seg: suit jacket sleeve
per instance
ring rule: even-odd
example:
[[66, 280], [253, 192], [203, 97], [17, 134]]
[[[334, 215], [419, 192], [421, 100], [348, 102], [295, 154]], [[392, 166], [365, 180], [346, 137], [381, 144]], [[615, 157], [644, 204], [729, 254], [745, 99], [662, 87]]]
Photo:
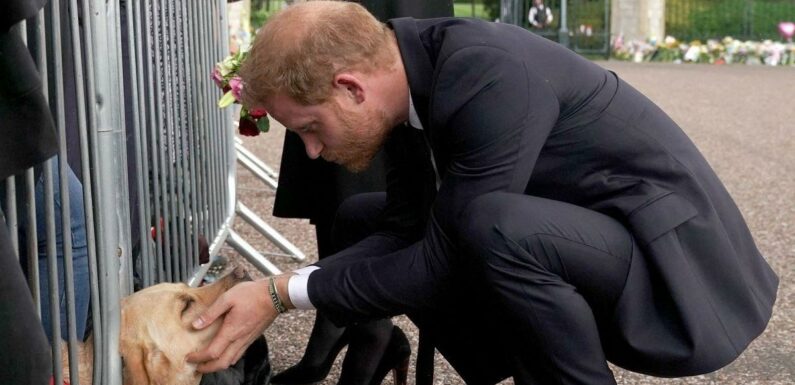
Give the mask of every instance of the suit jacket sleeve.
[[312, 274], [309, 281], [309, 296], [313, 303], [337, 324], [419, 311], [435, 304], [439, 297], [452, 288], [451, 272], [468, 263], [468, 257], [455, 248], [459, 230], [466, 224], [461, 221], [468, 204], [478, 196], [495, 191], [523, 192], [528, 182], [535, 161], [546, 138], [557, 119], [559, 107], [554, 94], [545, 81], [537, 75], [515, 56], [499, 49], [479, 46], [457, 50], [439, 58], [435, 87], [431, 103], [430, 134], [437, 164], [444, 167], [441, 185], [421, 240], [409, 246], [375, 258], [364, 258], [351, 263], [330, 264]]

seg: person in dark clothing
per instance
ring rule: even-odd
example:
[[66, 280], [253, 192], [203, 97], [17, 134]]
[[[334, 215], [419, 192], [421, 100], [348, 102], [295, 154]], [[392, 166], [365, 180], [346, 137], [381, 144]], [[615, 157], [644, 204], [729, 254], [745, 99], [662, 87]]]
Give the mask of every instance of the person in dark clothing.
[[[339, 326], [397, 314], [407, 314], [422, 332], [431, 332], [436, 347], [468, 384], [492, 384], [511, 376], [517, 384], [616, 384], [607, 361], [626, 369], [655, 376], [676, 377], [708, 373], [729, 364], [766, 328], [776, 298], [778, 278], [757, 248], [742, 215], [718, 177], [688, 137], [661, 109], [615, 74], [557, 44], [519, 27], [471, 19], [392, 19], [384, 26], [358, 5], [348, 3], [319, 1], [298, 4], [274, 16], [261, 30], [240, 74], [244, 82], [243, 104], [264, 110], [302, 138], [309, 157], [322, 157], [355, 170], [363, 169], [381, 147], [390, 163], [386, 196], [357, 198], [355, 215], [344, 219], [359, 223], [375, 218], [376, 224], [367, 238], [317, 263], [308, 275], [289, 273], [234, 287], [193, 322], [198, 329], [225, 315], [216, 338], [203, 350], [187, 357], [202, 372], [223, 368], [284, 310], [316, 308]], [[417, 178], [416, 170], [434, 169], [435, 179]], [[306, 28], [287, 29], [299, 19]]]
[[[315, 227], [318, 257], [322, 259], [340, 250], [342, 246], [336, 245], [332, 235], [333, 220], [341, 203], [346, 199], [357, 194], [385, 190], [385, 169], [383, 155], [378, 155], [367, 169], [358, 173], [353, 173], [338, 165], [319, 159], [309, 159], [297, 134], [287, 131], [285, 137], [273, 215], [286, 218], [307, 218]], [[326, 377], [339, 351], [349, 343], [346, 357], [343, 362], [339, 384], [367, 383], [379, 361], [375, 358], [385, 355], [397, 356], [399, 351], [407, 349], [403, 333], [387, 319], [358, 324], [348, 328], [336, 326], [321, 313], [317, 313], [305, 352], [299, 363], [275, 375], [271, 382], [275, 384], [304, 384], [317, 382]], [[385, 21], [391, 18], [408, 16], [425, 18], [453, 16], [452, 1], [396, 0], [363, 0], [358, 2], [370, 11], [379, 20]], [[340, 245], [349, 241], [341, 240]]]
[[528, 21], [532, 28], [539, 29], [543, 29], [549, 27], [553, 20], [552, 10], [544, 4], [543, 0], [533, 0], [533, 5], [530, 9], [528, 13]]
[[[44, 0], [9, 0], [0, 4], [0, 115], [2, 139], [0, 143], [0, 183], [10, 176], [20, 173], [54, 155], [58, 148], [52, 118], [41, 88], [40, 76], [28, 50], [22, 40], [20, 32], [14, 25], [21, 21], [35, 16], [44, 4]], [[7, 228], [4, 214], [0, 211], [0, 271], [4, 271], [4, 278], [0, 283], [0, 335], [0, 383], [43, 385], [50, 384], [52, 373], [50, 347], [43, 329], [39, 321], [36, 309], [19, 263], [18, 256], [13, 248]]]

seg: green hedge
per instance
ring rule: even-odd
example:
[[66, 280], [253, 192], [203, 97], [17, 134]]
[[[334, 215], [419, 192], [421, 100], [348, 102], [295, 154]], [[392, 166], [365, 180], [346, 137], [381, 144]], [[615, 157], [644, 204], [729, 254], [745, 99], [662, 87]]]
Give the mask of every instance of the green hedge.
[[680, 37], [685, 40], [716, 38], [727, 36], [743, 39], [779, 39], [777, 24], [781, 21], [795, 21], [795, 1], [789, 0], [666, 0], [666, 34]]

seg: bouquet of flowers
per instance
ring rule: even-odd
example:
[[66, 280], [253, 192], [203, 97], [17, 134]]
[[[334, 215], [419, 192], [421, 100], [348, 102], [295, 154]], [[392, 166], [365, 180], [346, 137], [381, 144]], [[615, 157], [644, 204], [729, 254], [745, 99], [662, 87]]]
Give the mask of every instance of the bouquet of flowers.
[[212, 71], [212, 78], [218, 87], [222, 90], [224, 94], [218, 101], [218, 108], [225, 108], [233, 104], [241, 104], [238, 129], [240, 134], [246, 136], [257, 136], [261, 132], [267, 132], [269, 129], [269, 121], [266, 110], [259, 108], [250, 109], [240, 103], [240, 101], [243, 84], [242, 79], [237, 74], [240, 67], [248, 55], [248, 51], [241, 49], [238, 53], [232, 54], [216, 64]]

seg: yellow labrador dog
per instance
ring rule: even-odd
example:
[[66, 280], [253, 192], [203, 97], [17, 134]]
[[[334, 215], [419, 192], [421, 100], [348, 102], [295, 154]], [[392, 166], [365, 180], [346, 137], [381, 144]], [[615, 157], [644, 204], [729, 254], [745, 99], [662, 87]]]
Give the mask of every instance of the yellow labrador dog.
[[139, 291], [122, 300], [121, 314], [120, 352], [124, 363], [123, 378], [123, 385], [196, 385], [200, 383], [201, 375], [195, 371], [195, 365], [185, 362], [186, 355], [203, 347], [209, 343], [221, 324], [222, 318], [209, 327], [199, 331], [192, 328], [191, 323], [223, 293], [236, 284], [249, 278], [241, 267], [213, 284], [197, 288], [192, 288], [184, 284], [166, 283], [155, 285]]

